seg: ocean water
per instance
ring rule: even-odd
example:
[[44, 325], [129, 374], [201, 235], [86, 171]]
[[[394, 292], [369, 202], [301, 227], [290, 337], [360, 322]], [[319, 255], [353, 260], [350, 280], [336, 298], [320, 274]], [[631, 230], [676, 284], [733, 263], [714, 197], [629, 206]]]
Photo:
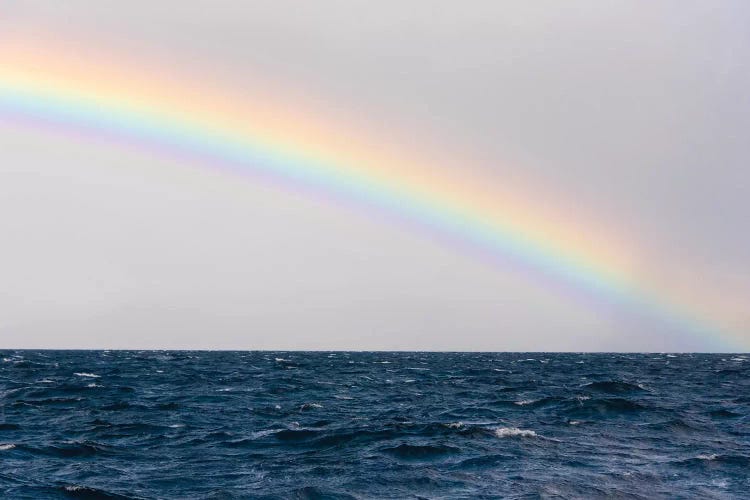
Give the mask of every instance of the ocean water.
[[750, 498], [750, 355], [658, 354], [428, 353], [107, 351], [1, 351], [0, 358], [0, 492], [4, 498], [337, 498], [672, 498]]

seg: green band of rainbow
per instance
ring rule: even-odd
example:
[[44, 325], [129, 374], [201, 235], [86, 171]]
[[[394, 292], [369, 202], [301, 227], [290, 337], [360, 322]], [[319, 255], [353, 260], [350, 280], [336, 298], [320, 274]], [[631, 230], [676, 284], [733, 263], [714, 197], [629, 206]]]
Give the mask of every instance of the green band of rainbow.
[[742, 336], [728, 332], [667, 299], [638, 286], [621, 273], [558, 246], [555, 241], [543, 241], [501, 217], [489, 217], [469, 200], [457, 202], [430, 188], [430, 179], [421, 187], [361, 166], [337, 162], [318, 153], [261, 137], [253, 137], [218, 123], [205, 120], [198, 114], [192, 119], [189, 104], [179, 114], [160, 106], [159, 102], [132, 103], [114, 96], [92, 95], [90, 89], [72, 89], [39, 79], [18, 79], [7, 77], [0, 70], [0, 115], [56, 124], [61, 127], [70, 127], [122, 137], [133, 143], [175, 150], [194, 161], [205, 163], [225, 163], [271, 175], [286, 182], [298, 183], [313, 189], [358, 200], [451, 234], [461, 239], [509, 258], [608, 302], [615, 302], [664, 323], [665, 328], [678, 329], [686, 335], [697, 337], [716, 347], [737, 348], [744, 344]]

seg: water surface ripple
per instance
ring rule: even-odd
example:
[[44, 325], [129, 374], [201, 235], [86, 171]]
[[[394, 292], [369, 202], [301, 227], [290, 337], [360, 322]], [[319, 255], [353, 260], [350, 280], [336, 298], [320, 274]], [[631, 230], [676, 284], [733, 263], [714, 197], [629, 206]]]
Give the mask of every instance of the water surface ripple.
[[750, 496], [750, 355], [658, 354], [418, 353], [117, 351], [1, 351], [0, 356], [0, 493], [6, 498], [303, 498], [554, 498], [609, 497], [632, 498], [737, 498]]

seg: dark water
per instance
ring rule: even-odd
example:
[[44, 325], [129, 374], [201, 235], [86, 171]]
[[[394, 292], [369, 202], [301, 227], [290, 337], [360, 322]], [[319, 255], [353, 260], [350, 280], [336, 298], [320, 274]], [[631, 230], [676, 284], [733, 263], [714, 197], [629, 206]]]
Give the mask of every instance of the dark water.
[[0, 351], [0, 392], [3, 404], [0, 422], [0, 490], [6, 498], [558, 498], [604, 497], [651, 498], [750, 498], [750, 355], [494, 354], [390, 353], [141, 352]]

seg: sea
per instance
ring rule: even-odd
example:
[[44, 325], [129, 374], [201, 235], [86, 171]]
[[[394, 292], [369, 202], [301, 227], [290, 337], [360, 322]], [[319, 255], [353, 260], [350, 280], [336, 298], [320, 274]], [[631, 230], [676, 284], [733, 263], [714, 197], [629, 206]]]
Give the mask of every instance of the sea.
[[0, 496], [4, 498], [157, 499], [289, 499], [674, 498], [723, 499], [750, 498], [750, 354], [663, 354], [350, 352], [71, 351], [0, 351]]

